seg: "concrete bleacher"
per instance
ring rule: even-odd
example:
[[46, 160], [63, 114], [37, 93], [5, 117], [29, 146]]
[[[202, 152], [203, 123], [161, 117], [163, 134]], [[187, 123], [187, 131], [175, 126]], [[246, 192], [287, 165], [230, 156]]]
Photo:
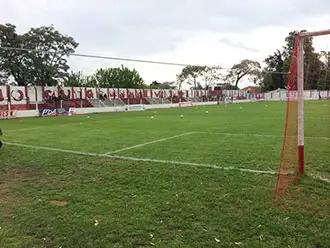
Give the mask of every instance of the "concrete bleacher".
[[33, 104], [29, 104], [29, 109], [35, 109], [37, 108], [42, 109], [46, 109], [65, 108], [70, 108], [72, 107], [72, 103], [74, 103], [76, 107], [80, 108], [87, 107], [95, 107], [91, 102], [85, 99], [80, 100], [74, 99], [68, 99], [64, 100], [53, 101], [49, 100], [43, 100], [40, 104], [39, 102], [37, 107], [35, 103]]
[[115, 105], [113, 101], [109, 99], [104, 99], [106, 100], [100, 100], [104, 105], [106, 107], [111, 107], [115, 106]]
[[123, 103], [124, 102], [125, 105], [133, 105], [144, 104], [148, 105], [151, 103], [145, 98], [122, 98], [120, 99]]
[[[190, 98], [174, 97], [170, 100], [167, 98], [155, 98], [148, 97], [144, 98], [135, 98], [101, 99], [95, 98], [78, 100], [80, 99], [68, 99], [60, 101], [55, 102], [51, 101], [45, 101], [39, 105], [42, 109], [51, 108], [49, 109], [56, 108], [70, 108], [74, 101], [76, 108], [87, 107], [109, 107], [129, 105], [136, 104], [143, 104], [147, 105], [152, 104], [166, 104], [184, 102], [188, 101], [195, 102], [200, 102], [203, 100], [199, 98]], [[32, 109], [34, 107], [30, 104]]]
[[174, 97], [170, 100], [172, 100], [172, 103], [177, 103], [184, 102], [188, 101], [186, 99], [182, 97], [176, 97], [178, 96]]
[[150, 104], [167, 104], [172, 102], [168, 99], [166, 98], [156, 98], [146, 97], [146, 98]]
[[[167, 98], [158, 98], [147, 97], [143, 98], [132, 98], [112, 99], [106, 99], [102, 100], [98, 99], [89, 99], [89, 102], [95, 107], [108, 107], [129, 105], [136, 104], [169, 104], [173, 102]], [[175, 97], [171, 100], [175, 103], [189, 101], [196, 102], [200, 102], [203, 100], [199, 98], [189, 98], [185, 99], [183, 98]]]
[[167, 98], [158, 98], [147, 97], [143, 98], [125, 98], [119, 99], [121, 98], [115, 99], [100, 99], [96, 98], [80, 100], [74, 99], [68, 99], [61, 101], [56, 102], [46, 101], [43, 105], [42, 103], [42, 108], [69, 108], [72, 106], [72, 102], [75, 102], [75, 106], [79, 108], [82, 107], [109, 107], [129, 105], [136, 104], [147, 104], [145, 105], [154, 104], [166, 104], [184, 102], [188, 101], [195, 102], [200, 102], [204, 101], [201, 98], [197, 97], [192, 98], [174, 97], [171, 100]]
[[126, 104], [120, 99], [105, 99], [103, 100], [99, 99], [89, 99], [89, 102], [95, 107], [108, 107], [119, 106], [123, 106]]
[[202, 102], [202, 99], [198, 97], [190, 97], [192, 98], [187, 98], [188, 101], [195, 102]]
[[99, 99], [89, 99], [89, 102], [95, 107], [106, 107], [104, 103]]
[[113, 104], [113, 106], [123, 106], [126, 104], [120, 99], [110, 99], [112, 100], [107, 99], [106, 101], [111, 101]]

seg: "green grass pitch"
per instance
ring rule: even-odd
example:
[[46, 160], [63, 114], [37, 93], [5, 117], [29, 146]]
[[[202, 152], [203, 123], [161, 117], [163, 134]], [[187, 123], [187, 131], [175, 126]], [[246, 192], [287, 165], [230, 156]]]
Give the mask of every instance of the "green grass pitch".
[[0, 152], [0, 247], [196, 247], [330, 247], [330, 218], [290, 212], [272, 207], [276, 178], [275, 173], [279, 166], [283, 137], [285, 110], [285, 102], [254, 103], [195, 107], [120, 113], [96, 114], [88, 116], [35, 118], [27, 119], [1, 120], [0, 126], [4, 134], [1, 138], [5, 143]]

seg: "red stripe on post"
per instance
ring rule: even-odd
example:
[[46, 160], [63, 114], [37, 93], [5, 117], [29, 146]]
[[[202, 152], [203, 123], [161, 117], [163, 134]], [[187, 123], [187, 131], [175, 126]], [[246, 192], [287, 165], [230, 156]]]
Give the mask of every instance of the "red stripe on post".
[[304, 174], [304, 146], [298, 146], [298, 170], [300, 174]]

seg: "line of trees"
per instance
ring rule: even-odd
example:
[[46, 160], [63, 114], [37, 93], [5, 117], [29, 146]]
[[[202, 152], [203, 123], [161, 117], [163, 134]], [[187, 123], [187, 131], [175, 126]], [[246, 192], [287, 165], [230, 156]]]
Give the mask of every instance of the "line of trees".
[[[267, 91], [286, 87], [287, 77], [285, 73], [289, 71], [294, 45], [294, 32], [290, 32], [285, 39], [285, 45], [263, 60], [266, 65], [263, 69], [259, 62], [245, 59], [234, 65], [229, 69], [225, 69], [218, 66], [197, 66], [191, 65], [184, 67], [174, 82], [160, 82], [154, 81], [148, 85], [136, 70], [122, 66], [117, 68], [101, 68], [91, 75], [86, 75], [81, 72], [72, 72], [66, 59], [74, 53], [79, 44], [72, 37], [62, 34], [52, 26], [45, 26], [34, 28], [23, 34], [18, 34], [14, 25], [8, 23], [0, 26], [0, 83], [5, 84], [12, 80], [19, 86], [30, 85], [53, 85], [122, 88], [147, 88], [170, 89], [181, 88], [183, 84], [188, 84], [194, 89], [207, 89], [212, 86], [220, 84], [223, 89], [238, 89], [238, 85], [244, 78]], [[305, 71], [310, 77], [307, 87], [311, 89], [329, 89], [324, 80], [318, 80], [320, 73], [326, 78], [329, 73], [329, 52], [323, 51], [319, 53], [315, 52], [312, 37], [304, 40], [304, 52], [310, 56], [305, 56]]]

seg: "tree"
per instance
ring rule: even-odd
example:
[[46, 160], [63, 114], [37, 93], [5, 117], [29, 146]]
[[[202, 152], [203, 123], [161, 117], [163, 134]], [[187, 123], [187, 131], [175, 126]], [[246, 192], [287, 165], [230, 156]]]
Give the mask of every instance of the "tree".
[[89, 85], [92, 77], [84, 75], [81, 71], [78, 72], [71, 72], [68, 76], [65, 82], [64, 81], [64, 86], [69, 87], [85, 87]]
[[19, 85], [25, 85], [33, 80], [32, 73], [29, 67], [30, 65], [30, 59], [31, 55], [27, 51], [9, 50], [4, 48], [21, 49], [23, 45], [24, 37], [16, 33], [16, 26], [8, 23], [4, 25], [0, 25], [0, 47], [1, 45], [0, 54], [0, 72], [2, 80], [8, 81], [9, 77], [12, 76]]
[[71, 37], [63, 35], [52, 26], [47, 27], [45, 26], [38, 28], [32, 28], [25, 36], [25, 46], [29, 48], [40, 52], [33, 53], [31, 65], [33, 69], [33, 73], [35, 84], [42, 85], [56, 85], [60, 82], [64, 82], [68, 75], [68, 71], [70, 67], [67, 64], [66, 57], [73, 53], [78, 46], [78, 43]]
[[[203, 86], [200, 83], [197, 84], [197, 86], [195, 90], [202, 90], [206, 88], [203, 88]], [[193, 90], [194, 90], [194, 89]]]
[[150, 84], [149, 88], [154, 89], [174, 89], [176, 88], [175, 83], [176, 85], [176, 82], [172, 82], [168, 81], [162, 83], [160, 82], [154, 81]]
[[128, 68], [123, 66], [116, 68], [107, 68], [103, 69], [103, 68], [97, 70], [94, 74], [90, 76], [89, 86], [105, 88], [147, 88], [146, 84], [145, 84], [143, 79], [135, 69], [131, 70]]
[[233, 65], [233, 66], [223, 80], [228, 81], [231, 83], [235, 86], [235, 89], [238, 89], [238, 84], [241, 79], [246, 76], [249, 76], [252, 81], [254, 77], [260, 73], [261, 67], [260, 63], [259, 62], [246, 59], [245, 59], [240, 62], [240, 63]]
[[6, 72], [1, 72], [0, 70], [0, 85], [4, 85], [8, 83], [8, 74], [7, 76]]
[[266, 70], [262, 72], [262, 78], [261, 83], [260, 83], [263, 90], [268, 91], [274, 90], [280, 88], [285, 88], [286, 83], [285, 79], [286, 77], [283, 71], [284, 71], [284, 62], [286, 58], [286, 52], [278, 50], [276, 50], [273, 54], [268, 56], [264, 61], [266, 65]]
[[179, 75], [177, 75], [177, 79], [179, 87], [180, 90], [183, 82], [187, 83], [189, 85], [193, 85], [195, 90], [197, 88], [198, 80], [198, 79], [202, 74], [206, 67], [204, 66], [189, 65], [185, 67], [184, 67]]
[[[309, 80], [304, 87], [307, 89], [317, 89], [317, 80], [320, 69], [321, 64], [318, 57], [320, 56], [316, 53], [313, 44], [313, 37], [305, 37], [303, 42], [304, 58], [304, 71], [306, 75], [308, 75]], [[292, 58], [292, 54], [294, 47], [295, 34], [300, 31], [291, 31], [285, 39], [286, 45], [282, 48], [284, 49], [285, 57], [283, 65], [283, 71], [288, 73]], [[308, 30], [302, 30], [299, 32], [305, 32]]]
[[321, 71], [320, 75], [320, 79], [317, 86], [318, 90], [330, 90], [330, 82], [329, 84], [330, 76], [330, 52], [326, 51], [321, 51], [319, 54], [319, 61], [321, 61], [320, 69]]
[[213, 85], [222, 78], [221, 75], [221, 67], [217, 66], [210, 66], [212, 67], [204, 66], [193, 65], [189, 65], [184, 68], [183, 68], [181, 72], [177, 77], [178, 84], [180, 90], [181, 88], [182, 83], [186, 83], [189, 85], [193, 85], [192, 89], [196, 89], [200, 87], [201, 87], [202, 82], [204, 82], [204, 88], [206, 88], [207, 89]]
[[205, 88], [206, 89], [208, 89], [215, 84], [224, 77], [222, 76], [221, 75], [221, 67], [219, 66], [212, 66], [210, 67], [206, 66], [201, 70], [200, 75], [204, 78]]
[[[175, 77], [178, 78], [176, 80], [178, 87], [179, 90], [183, 89], [182, 88], [182, 84], [184, 83], [185, 79], [183, 75], [181, 74], [183, 73], [179, 74]], [[190, 85], [191, 85], [191, 83], [187, 83]]]
[[[294, 48], [294, 41], [295, 33], [296, 35], [297, 31], [291, 31], [285, 39], [285, 45], [283, 47], [284, 52], [286, 56], [287, 58], [287, 56], [291, 56], [292, 54], [292, 52]], [[304, 31], [306, 30], [301, 30]]]
[[0, 38], [1, 46], [9, 49], [0, 49], [0, 71], [4, 74], [5, 72], [7, 77], [12, 76], [19, 85], [26, 85], [30, 83], [37, 85], [56, 85], [60, 82], [63, 82], [67, 79], [69, 67], [67, 63], [66, 57], [73, 53], [78, 46], [78, 43], [71, 37], [62, 34], [52, 26], [45, 26], [37, 28], [31, 28], [27, 33], [20, 35], [16, 33], [16, 26], [9, 24], [4, 25], [0, 25]]
[[330, 77], [330, 52], [322, 51], [317, 55], [319, 56], [318, 59], [320, 63], [319, 66], [320, 73], [319, 74], [319, 79], [317, 85], [317, 89], [320, 90], [330, 90], [330, 85], [329, 81]]

